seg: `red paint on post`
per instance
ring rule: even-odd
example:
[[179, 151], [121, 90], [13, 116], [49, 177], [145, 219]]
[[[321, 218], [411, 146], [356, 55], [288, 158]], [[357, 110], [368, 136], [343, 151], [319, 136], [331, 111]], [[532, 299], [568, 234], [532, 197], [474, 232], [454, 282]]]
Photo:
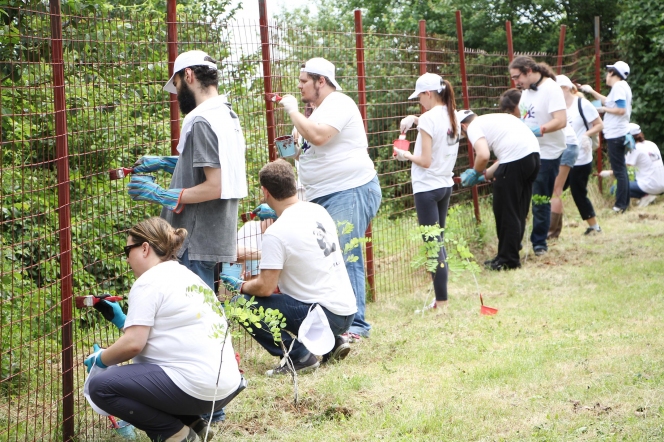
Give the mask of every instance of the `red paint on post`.
[[[509, 63], [513, 62], [514, 56], [513, 45], [512, 34], [511, 21], [507, 20], [509, 21], [506, 21], [506, 35], [507, 39], [508, 59]], [[515, 86], [515, 82], [510, 77], [511, 87], [514, 88]]]
[[[262, 57], [263, 74], [264, 82], [264, 91], [266, 94], [272, 94], [271, 61], [267, 8], [266, 0], [259, 0], [259, 9], [260, 17], [259, 21]], [[277, 157], [275, 145], [276, 131], [276, 126], [274, 114], [274, 110], [275, 104], [271, 101], [266, 101], [266, 116], [268, 144], [269, 158], [270, 162], [275, 161]]]

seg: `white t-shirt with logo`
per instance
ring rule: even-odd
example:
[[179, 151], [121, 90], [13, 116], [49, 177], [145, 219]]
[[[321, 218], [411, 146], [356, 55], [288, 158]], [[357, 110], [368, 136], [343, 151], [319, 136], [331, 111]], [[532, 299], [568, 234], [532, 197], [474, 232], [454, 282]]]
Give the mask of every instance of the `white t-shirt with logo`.
[[[540, 127], [553, 119], [552, 114], [557, 111], [567, 109], [566, 104], [562, 90], [556, 82], [547, 77], [540, 84], [537, 91], [527, 89], [522, 92], [519, 107], [521, 118], [528, 127]], [[541, 159], [551, 160], [559, 158], [566, 147], [564, 130], [557, 130], [557, 131], [546, 133], [541, 137], [537, 137], [540, 147]]]
[[635, 149], [627, 154], [625, 160], [627, 165], [634, 166], [636, 170], [636, 180], [639, 187], [642, 191], [652, 195], [658, 195], [664, 193], [664, 162], [663, 164], [661, 153], [656, 144], [650, 141], [636, 143]]
[[309, 118], [313, 123], [329, 125], [338, 130], [338, 134], [334, 136], [323, 146], [317, 146], [309, 142], [311, 147], [299, 156], [299, 177], [305, 188], [306, 197], [308, 201], [337, 192], [358, 187], [366, 184], [376, 176], [374, 165], [368, 153], [368, 143], [363, 121], [359, 109], [353, 100], [340, 92], [332, 92], [323, 101], [320, 106], [315, 109]]
[[617, 115], [607, 112], [604, 117], [603, 121], [604, 125], [603, 132], [606, 139], [618, 138], [624, 136], [628, 133], [628, 129], [632, 108], [632, 92], [630, 87], [627, 82], [621, 80], [613, 85], [609, 94], [606, 98], [604, 105], [607, 108], [617, 108], [616, 102], [620, 100], [624, 100], [626, 105], [624, 115]]
[[422, 155], [422, 130], [432, 137], [431, 153], [432, 161], [429, 168], [424, 168], [413, 163], [411, 167], [411, 173], [413, 189], [413, 193], [424, 192], [453, 186], [453, 169], [457, 158], [459, 143], [460, 126], [457, 122], [456, 138], [452, 135], [447, 106], [436, 106], [420, 116], [418, 123], [418, 134], [414, 149], [414, 155]]
[[[599, 116], [597, 109], [588, 100], [575, 97], [567, 112], [568, 124], [570, 124], [575, 132], [580, 144], [581, 137], [592, 127], [592, 122], [596, 120]], [[575, 166], [585, 165], [593, 161], [592, 149], [585, 150], [579, 146], [579, 154]], [[587, 129], [579, 112], [578, 107], [578, 100], [581, 100], [582, 111], [588, 125], [588, 129]]]
[[[263, 236], [260, 270], [281, 269], [278, 285], [281, 292], [307, 304], [317, 303], [338, 315], [343, 316], [354, 314], [357, 310], [355, 297], [346, 268], [337, 233], [337, 226], [324, 207], [316, 204], [307, 202], [299, 202], [286, 209], [272, 225], [267, 228]], [[350, 253], [363, 253], [359, 247]]]
[[[134, 363], [158, 364], [177, 386], [192, 397], [207, 401], [223, 399], [236, 390], [239, 386], [241, 379], [229, 333], [224, 343], [223, 335], [227, 327], [226, 319], [212, 309], [210, 302], [218, 302], [214, 294], [198, 276], [176, 261], [167, 261], [150, 268], [134, 282], [128, 297], [129, 308], [124, 329], [134, 326], [149, 326], [150, 330], [146, 345], [140, 353], [132, 359]], [[221, 373], [217, 392], [215, 397], [215, 386], [223, 347]], [[215, 337], [214, 333], [220, 333], [220, 337]]]
[[475, 118], [468, 127], [467, 134], [469, 141], [473, 144], [482, 138], [485, 138], [490, 150], [492, 150], [501, 164], [517, 161], [535, 152], [540, 153], [540, 147], [537, 139], [530, 129], [519, 119], [511, 114], [503, 113], [496, 113], [483, 115]]

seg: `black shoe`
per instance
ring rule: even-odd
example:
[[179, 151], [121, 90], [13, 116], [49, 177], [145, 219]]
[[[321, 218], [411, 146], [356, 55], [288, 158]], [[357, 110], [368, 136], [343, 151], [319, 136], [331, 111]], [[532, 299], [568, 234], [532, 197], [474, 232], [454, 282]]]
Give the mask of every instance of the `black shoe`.
[[321, 363], [325, 364], [326, 363], [332, 361], [339, 361], [345, 359], [351, 350], [350, 345], [345, 337], [341, 336], [335, 336], [335, 344], [333, 348], [330, 352], [323, 356]]
[[546, 254], [547, 253], [547, 249], [545, 248], [536, 248], [538, 249], [534, 249], [534, 254], [537, 256], [541, 256]]
[[492, 259], [484, 261], [484, 266], [487, 267], [491, 266], [493, 264], [498, 261], [498, 257], [497, 256]]
[[584, 233], [584, 235], [590, 235], [603, 232], [602, 231], [601, 228], [598, 228], [597, 230], [591, 227], [588, 227]]
[[[307, 372], [312, 371], [318, 368], [320, 364], [316, 356], [310, 353], [309, 357], [304, 361], [293, 361], [293, 366], [295, 370], [298, 374]], [[266, 372], [266, 376], [278, 376], [280, 375], [291, 374], [292, 371], [287, 361], [283, 366], [278, 366], [273, 369]]]
[[215, 433], [211, 428], [208, 432], [207, 427], [208, 424], [206, 420], [200, 418], [192, 423], [190, 427], [197, 435], [201, 441], [206, 441], [205, 436], [207, 431], [208, 434], [207, 441], [211, 441]]
[[495, 271], [507, 270], [511, 270], [520, 268], [522, 264], [518, 263], [517, 265], [509, 265], [506, 263], [497, 260], [488, 266], [486, 266], [487, 269]]

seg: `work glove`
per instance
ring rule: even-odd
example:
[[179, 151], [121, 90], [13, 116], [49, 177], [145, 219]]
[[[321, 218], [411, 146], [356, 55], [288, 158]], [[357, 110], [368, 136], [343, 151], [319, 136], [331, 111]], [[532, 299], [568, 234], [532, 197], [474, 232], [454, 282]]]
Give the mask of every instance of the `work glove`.
[[185, 189], [164, 189], [160, 186], [154, 183], [152, 177], [140, 175], [132, 175], [131, 179], [127, 186], [130, 197], [135, 201], [144, 201], [155, 202], [160, 204], [169, 210], [180, 213], [184, 207], [179, 204], [182, 193]]
[[625, 135], [624, 148], [625, 146], [625, 153], [632, 152], [635, 148], [635, 140], [632, 134], [629, 133]]
[[176, 166], [179, 156], [143, 156], [137, 160], [133, 168], [134, 173], [148, 173], [163, 170], [172, 175]]
[[581, 92], [587, 93], [591, 93], [593, 92], [593, 88], [589, 85], [583, 85], [578, 87]]
[[408, 115], [408, 116], [402, 119], [400, 123], [400, 133], [404, 133], [412, 127], [415, 121], [415, 116], [411, 115]]
[[283, 97], [279, 103], [279, 104], [283, 106], [284, 110], [289, 114], [294, 111], [298, 111], [298, 104], [297, 99], [293, 96], [289, 94], [284, 96]]
[[402, 161], [409, 161], [408, 158], [405, 157], [405, 154], [409, 151], [405, 150], [399, 149], [395, 147], [393, 149], [393, 155], [397, 160]]
[[85, 364], [88, 374], [94, 365], [104, 369], [108, 367], [102, 362], [101, 358], [101, 354], [105, 349], [100, 348], [98, 344], [94, 343], [93, 346], [93, 353], [87, 357], [84, 361], [84, 366]]
[[580, 143], [580, 147], [586, 152], [591, 150], [592, 148], [592, 139], [589, 137], [585, 135], [584, 134], [581, 138]]
[[599, 176], [603, 178], [607, 178], [613, 175], [613, 174], [612, 170], [604, 170], [599, 173]]
[[102, 299], [111, 296], [108, 294], [103, 294], [95, 297], [102, 298], [101, 300], [93, 305], [93, 308], [100, 312], [105, 319], [109, 321], [119, 329], [122, 330], [124, 327], [126, 316], [122, 310], [121, 306], [116, 302], [109, 302]]
[[231, 290], [239, 293], [244, 282], [242, 279], [227, 275], [221, 273], [220, 278], [228, 290]]
[[530, 126], [530, 128], [533, 133], [536, 137], [541, 137], [543, 136], [540, 126]]
[[271, 208], [266, 203], [261, 204], [251, 212], [258, 217], [261, 221], [265, 220], [270, 219], [276, 220], [278, 218], [276, 212]]
[[485, 178], [481, 172], [477, 172], [474, 168], [469, 168], [460, 175], [461, 181], [462, 186], [467, 187], [475, 185], [481, 183], [485, 182]]

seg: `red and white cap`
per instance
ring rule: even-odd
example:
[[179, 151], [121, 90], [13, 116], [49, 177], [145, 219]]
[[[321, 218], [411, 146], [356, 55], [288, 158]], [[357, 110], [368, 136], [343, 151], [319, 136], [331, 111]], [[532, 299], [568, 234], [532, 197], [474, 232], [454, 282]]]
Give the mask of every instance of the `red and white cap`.
[[210, 56], [206, 52], [199, 50], [191, 50], [193, 51], [188, 51], [181, 54], [177, 57], [174, 63], [173, 74], [163, 88], [166, 91], [173, 94], [177, 94], [177, 90], [173, 84], [173, 78], [177, 73], [186, 68], [194, 66], [207, 66], [211, 69], [217, 69], [217, 65], [205, 58]]

